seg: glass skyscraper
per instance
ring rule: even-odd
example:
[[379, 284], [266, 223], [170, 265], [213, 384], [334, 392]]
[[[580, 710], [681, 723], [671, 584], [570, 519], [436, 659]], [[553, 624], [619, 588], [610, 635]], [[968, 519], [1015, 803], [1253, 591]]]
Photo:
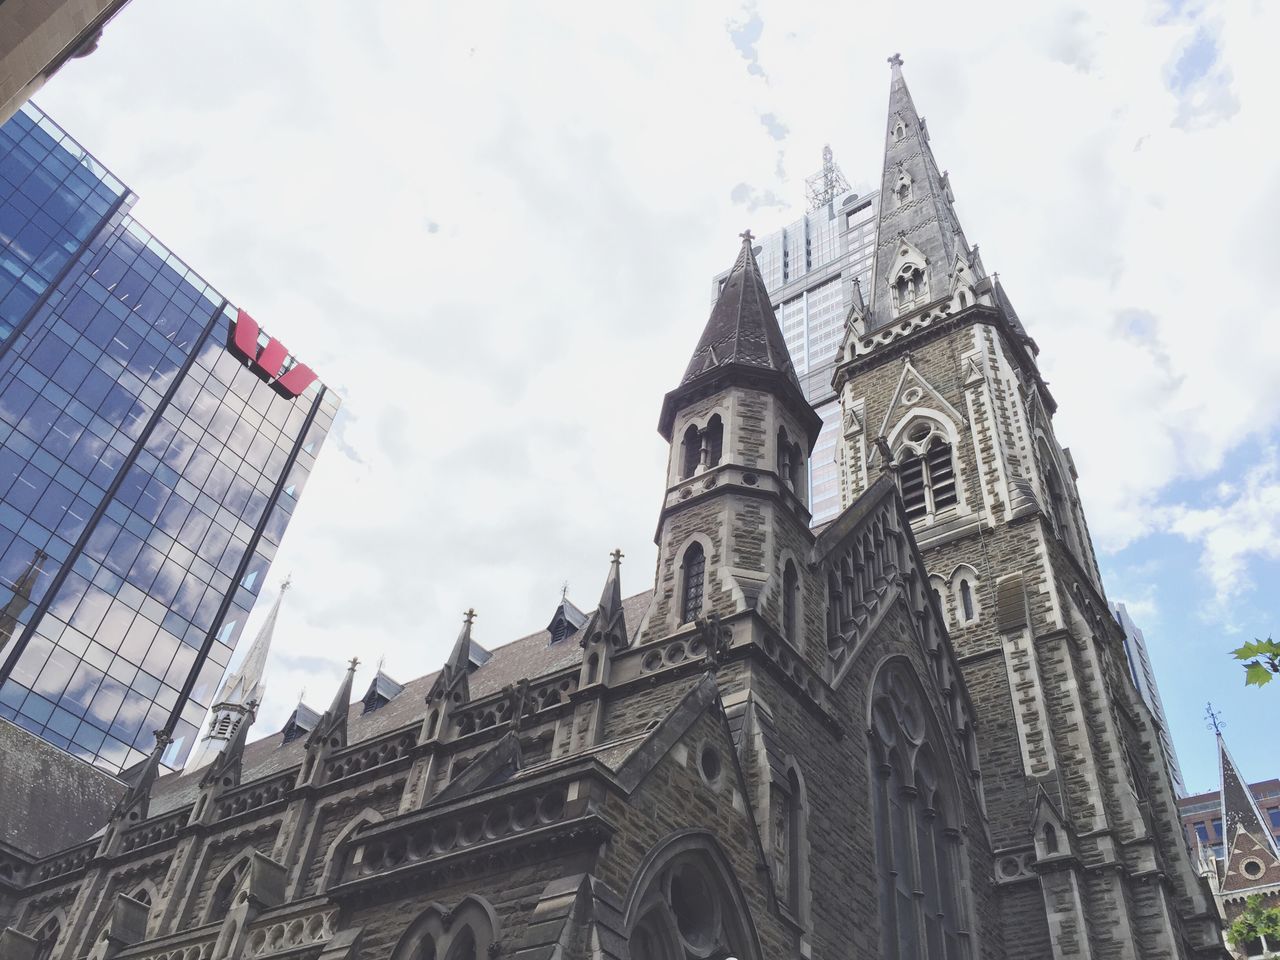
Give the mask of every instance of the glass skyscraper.
[[127, 767], [149, 752], [160, 729], [174, 737], [165, 761], [176, 767], [185, 761], [338, 407], [340, 399], [129, 215], [135, 195], [36, 107], [29, 103], [0, 129], [0, 714], [70, 752], [111, 771]]
[[[834, 518], [840, 511], [836, 454], [840, 425], [840, 407], [832, 386], [836, 358], [844, 333], [846, 320], [853, 303], [853, 280], [860, 281], [864, 297], [869, 297], [876, 236], [878, 191], [863, 196], [847, 191], [793, 223], [758, 240], [756, 256], [800, 381], [808, 398], [824, 421], [811, 458], [809, 502], [815, 526]], [[713, 280], [713, 303], [726, 276], [727, 271]]]

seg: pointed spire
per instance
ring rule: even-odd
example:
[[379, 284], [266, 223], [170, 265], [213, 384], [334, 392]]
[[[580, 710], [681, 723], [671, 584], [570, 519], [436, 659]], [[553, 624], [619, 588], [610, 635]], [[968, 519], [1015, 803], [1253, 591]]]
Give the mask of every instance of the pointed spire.
[[870, 328], [879, 328], [894, 319], [900, 308], [891, 290], [906, 263], [922, 258], [926, 262], [913, 265], [923, 270], [922, 284], [912, 283], [902, 309], [911, 309], [951, 295], [951, 278], [959, 259], [975, 281], [983, 277], [981, 265], [967, 243], [952, 204], [946, 174], [940, 171], [932, 153], [924, 120], [919, 116], [903, 76], [901, 56], [895, 53], [888, 61], [892, 69], [877, 231], [877, 248], [870, 293]]
[[30, 601], [32, 590], [43, 563], [48, 555], [41, 549], [37, 548], [34, 552], [32, 558], [15, 584], [12, 597], [0, 611], [0, 651], [4, 648], [20, 626], [20, 616]]
[[1280, 857], [1280, 850], [1259, 809], [1247, 782], [1241, 775], [1226, 746], [1219, 723], [1214, 723], [1220, 757], [1222, 820], [1225, 855], [1229, 857], [1237, 832], [1242, 829], [1274, 856]]
[[148, 757], [125, 772], [123, 777], [129, 785], [126, 792], [117, 805], [113, 813], [113, 819], [126, 821], [126, 825], [138, 822], [146, 818], [148, 813], [151, 789], [160, 772], [161, 759], [165, 750], [171, 742], [171, 738], [164, 730], [156, 730], [155, 735], [155, 746]]
[[318, 721], [308, 737], [306, 747], [310, 750], [313, 746], [327, 741], [330, 747], [337, 748], [347, 745], [347, 722], [351, 702], [354, 676], [360, 661], [354, 657], [349, 663], [348, 667], [329, 707]]
[[629, 640], [626, 627], [622, 599], [620, 576], [620, 565], [624, 555], [621, 549], [615, 549], [610, 556], [611, 561], [598, 608], [592, 615], [581, 642], [584, 647], [598, 637], [609, 641], [615, 649], [625, 648]]
[[291, 578], [285, 578], [268, 614], [244, 658], [235, 671], [226, 677], [216, 703], [246, 704], [252, 700], [261, 703], [264, 691], [263, 677], [282, 601], [291, 584]]
[[679, 386], [665, 397], [659, 428], [665, 439], [670, 440], [678, 402], [721, 377], [736, 374], [752, 382], [771, 383], [790, 399], [798, 402], [809, 415], [803, 417], [805, 423], [811, 425], [814, 439], [822, 421], [807, 404], [752, 248], [753, 236], [748, 229], [741, 234], [742, 242], [737, 259], [725, 280], [694, 353]]

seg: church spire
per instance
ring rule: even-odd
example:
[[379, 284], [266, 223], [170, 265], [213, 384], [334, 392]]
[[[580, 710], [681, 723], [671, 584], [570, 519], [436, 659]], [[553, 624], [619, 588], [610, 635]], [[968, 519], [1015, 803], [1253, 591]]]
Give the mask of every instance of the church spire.
[[785, 398], [811, 430], [814, 440], [822, 422], [806, 401], [753, 251], [751, 231], [741, 233], [742, 243], [736, 260], [724, 282], [703, 332], [679, 386], [664, 398], [659, 431], [670, 442], [677, 412], [688, 399], [715, 391], [734, 378], [748, 385], [771, 386]]
[[31, 560], [15, 584], [11, 598], [0, 611], [0, 650], [4, 649], [15, 632], [21, 627], [20, 616], [30, 601], [32, 590], [47, 554], [41, 549], [36, 548]]
[[1220, 728], [1216, 732], [1220, 760], [1221, 782], [1221, 813], [1225, 851], [1224, 855], [1229, 858], [1237, 832], [1241, 830], [1249, 834], [1261, 846], [1270, 852], [1273, 857], [1280, 857], [1280, 851], [1272, 834], [1261, 814], [1247, 782], [1241, 775], [1227, 747]]
[[976, 252], [969, 247], [955, 212], [947, 174], [940, 171], [931, 150], [926, 124], [917, 111], [902, 72], [902, 58], [897, 53], [890, 57], [891, 79], [877, 234], [877, 247], [870, 294], [870, 329], [878, 328], [920, 307], [951, 296], [958, 272], [967, 274], [962, 280], [970, 285], [983, 277]]
[[197, 769], [212, 761], [231, 741], [240, 727], [252, 722], [250, 716], [257, 704], [262, 702], [264, 691], [263, 677], [283, 597], [290, 587], [291, 581], [285, 578], [268, 614], [247, 653], [237, 668], [226, 676], [219, 694], [212, 707], [208, 729], [194, 751], [186, 769]]
[[309, 735], [306, 745], [309, 751], [315, 744], [327, 741], [328, 749], [337, 749], [347, 745], [347, 722], [351, 704], [354, 675], [360, 662], [357, 658], [352, 658], [343, 679], [338, 688], [330, 705]]

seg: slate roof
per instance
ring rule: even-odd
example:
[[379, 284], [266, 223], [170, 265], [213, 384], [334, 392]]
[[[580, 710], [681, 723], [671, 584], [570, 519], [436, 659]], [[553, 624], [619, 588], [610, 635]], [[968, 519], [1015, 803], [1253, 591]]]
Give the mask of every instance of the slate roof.
[[744, 239], [739, 255], [721, 290], [702, 335], [681, 382], [682, 387], [710, 370], [735, 364], [781, 372], [798, 390], [800, 384], [753, 252], [749, 234]]
[[[492, 650], [490, 658], [469, 675], [471, 699], [480, 699], [522, 679], [533, 679], [581, 663], [581, 649], [576, 642], [551, 644], [551, 634], [545, 629]], [[353, 745], [417, 724], [425, 714], [425, 698], [437, 675], [433, 672], [406, 683], [398, 694], [378, 710], [364, 714], [362, 700], [351, 703], [348, 715], [348, 744]], [[284, 745], [279, 731], [245, 746], [241, 783], [247, 783], [283, 772], [301, 763], [306, 751], [302, 737]], [[154, 817], [194, 802], [197, 795], [201, 770], [173, 773], [156, 780], [149, 814]], [[641, 620], [649, 606], [654, 591], [649, 590], [624, 599], [623, 605], [628, 634], [634, 641]]]
[[[6, 720], [0, 721], [0, 842], [35, 857], [51, 855], [84, 839], [107, 822], [112, 810], [127, 789], [119, 779], [79, 759]], [[84, 824], [82, 835], [68, 835], [68, 824]]]

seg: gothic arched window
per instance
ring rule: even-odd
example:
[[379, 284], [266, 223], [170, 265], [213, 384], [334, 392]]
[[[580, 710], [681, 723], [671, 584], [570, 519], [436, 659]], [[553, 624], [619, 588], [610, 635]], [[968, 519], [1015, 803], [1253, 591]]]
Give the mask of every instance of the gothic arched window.
[[724, 430], [722, 418], [718, 414], [712, 416], [703, 435], [703, 446], [706, 452], [705, 459], [706, 466], [710, 468], [719, 465], [723, 452], [723, 438]]
[[402, 934], [391, 955], [391, 960], [482, 960], [490, 956], [498, 940], [495, 915], [485, 902], [474, 896], [468, 896], [454, 909], [443, 913], [439, 906], [433, 905], [417, 917]]
[[799, 583], [797, 570], [793, 561], [788, 560], [784, 569], [783, 584], [782, 610], [783, 630], [787, 640], [797, 647], [801, 644], [798, 619]]
[[833, 570], [828, 574], [827, 623], [828, 637], [836, 637], [840, 632], [841, 618], [842, 591], [837, 573]]
[[224, 872], [218, 881], [211, 895], [205, 922], [213, 922], [222, 919], [231, 909], [235, 893], [249, 866], [249, 857], [243, 856], [232, 867]]
[[968, 579], [960, 579], [959, 584], [961, 609], [962, 617], [965, 622], [971, 622], [975, 616], [975, 611], [972, 588]]
[[898, 480], [907, 515], [910, 520], [931, 519], [947, 507], [955, 506], [958, 500], [952, 447], [940, 426], [932, 420], [920, 420], [906, 431], [896, 455]]
[[694, 621], [702, 614], [704, 596], [705, 564], [705, 553], [701, 544], [695, 541], [686, 549], [682, 564], [681, 622], [688, 623]]
[[1051, 854], [1056, 854], [1059, 850], [1059, 842], [1056, 828], [1051, 823], [1045, 823], [1043, 830], [1043, 836], [1046, 853]]
[[634, 882], [625, 908], [631, 960], [759, 960], [758, 942], [741, 894], [719, 850], [710, 846], [713, 841], [699, 836], [676, 837], [648, 863]]
[[806, 856], [805, 821], [805, 807], [803, 787], [796, 769], [792, 766], [784, 783], [775, 782], [771, 789], [771, 837], [773, 846], [775, 887], [778, 898], [795, 917], [799, 918], [802, 911], [804, 864]]
[[680, 479], [684, 480], [693, 476], [697, 470], [701, 459], [701, 435], [696, 425], [690, 425], [686, 430], [682, 441], [681, 454], [681, 464]]
[[967, 960], [970, 956], [969, 925], [962, 871], [963, 840], [954, 817], [955, 801], [943, 769], [934, 758], [948, 755], [935, 726], [929, 721], [930, 711], [915, 673], [901, 660], [881, 669], [873, 690], [871, 723], [872, 801], [881, 927], [881, 956], [895, 960]]
[[36, 945], [33, 960], [50, 960], [61, 933], [61, 925], [57, 916], [50, 916], [35, 935]]

